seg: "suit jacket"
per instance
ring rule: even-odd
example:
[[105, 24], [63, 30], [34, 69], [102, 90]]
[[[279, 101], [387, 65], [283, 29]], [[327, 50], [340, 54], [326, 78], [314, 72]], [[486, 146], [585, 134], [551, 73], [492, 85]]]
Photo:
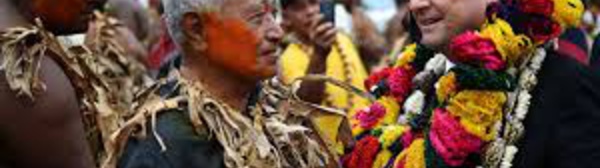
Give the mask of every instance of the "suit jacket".
[[516, 157], [513, 163], [514, 167], [521, 168], [583, 168], [600, 167], [600, 87], [600, 80], [598, 73], [578, 63], [571, 58], [560, 55], [553, 51], [549, 51], [546, 59], [538, 73], [538, 84], [532, 92], [531, 106], [524, 122], [525, 130], [524, 136], [517, 145], [519, 149]]

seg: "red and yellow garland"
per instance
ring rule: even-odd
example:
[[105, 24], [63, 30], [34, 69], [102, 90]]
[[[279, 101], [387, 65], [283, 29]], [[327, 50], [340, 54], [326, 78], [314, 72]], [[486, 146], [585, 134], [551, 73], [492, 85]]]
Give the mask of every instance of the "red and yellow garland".
[[[516, 74], [510, 73], [510, 69], [515, 69], [527, 61], [531, 53], [537, 48], [555, 38], [566, 28], [578, 25], [583, 11], [583, 5], [580, 0], [505, 0], [500, 3], [492, 3], [488, 9], [487, 20], [479, 31], [470, 31], [457, 36], [451, 42], [449, 60], [457, 65], [439, 79], [433, 96], [425, 101], [428, 105], [421, 113], [409, 114], [401, 110], [409, 96], [420, 89], [413, 85], [413, 79], [424, 69], [428, 60], [433, 57], [434, 53], [417, 44], [406, 47], [394, 66], [373, 74], [365, 83], [366, 88], [379, 99], [369, 107], [359, 111], [353, 117], [353, 131], [359, 143], [341, 160], [346, 168], [364, 168], [401, 167], [412, 168], [435, 167], [474, 167], [481, 164], [481, 157], [471, 157], [483, 155], [485, 146], [498, 137], [499, 126], [502, 122], [503, 115], [507, 113], [508, 93], [515, 90]], [[408, 123], [398, 123], [399, 115], [408, 117]], [[422, 90], [424, 94], [429, 90]]]

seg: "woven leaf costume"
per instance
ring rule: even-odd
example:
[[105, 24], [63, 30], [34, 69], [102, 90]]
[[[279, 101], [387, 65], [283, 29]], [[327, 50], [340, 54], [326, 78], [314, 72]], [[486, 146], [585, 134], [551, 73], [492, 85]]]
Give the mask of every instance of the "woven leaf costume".
[[71, 82], [78, 98], [88, 142], [94, 154], [98, 166], [107, 167], [116, 167], [115, 162], [109, 160], [115, 160], [115, 139], [110, 137], [124, 122], [127, 115], [133, 114], [134, 91], [142, 89], [143, 85], [134, 81], [143, 78], [143, 69], [139, 68], [139, 63], [135, 64], [134, 59], [127, 57], [123, 51], [113, 40], [114, 34], [109, 33], [117, 26], [116, 22], [108, 22], [109, 19], [97, 13], [98, 18], [97, 22], [105, 23], [98, 29], [100, 36], [93, 41], [91, 50], [84, 46], [72, 46], [68, 48], [55, 36], [44, 28], [42, 23], [38, 18], [34, 26], [10, 28], [0, 34], [1, 58], [1, 68], [11, 89], [15, 91], [18, 96], [23, 96], [35, 101], [36, 95], [45, 91], [45, 86], [39, 75], [42, 57], [48, 56], [58, 63]]

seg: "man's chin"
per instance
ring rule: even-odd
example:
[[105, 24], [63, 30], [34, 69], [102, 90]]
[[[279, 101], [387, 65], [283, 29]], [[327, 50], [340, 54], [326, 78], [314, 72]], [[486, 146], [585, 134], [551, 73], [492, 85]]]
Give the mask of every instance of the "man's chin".
[[270, 78], [276, 75], [276, 71], [274, 67], [270, 67], [268, 68], [261, 68], [242, 70], [238, 69], [236, 70], [238, 75], [241, 75], [239, 76], [248, 80], [259, 81]]
[[420, 42], [421, 44], [430, 49], [436, 50], [440, 50], [444, 48], [445, 44], [448, 44], [449, 42], [450, 41], [446, 38], [445, 38], [438, 36], [433, 36], [423, 35]]

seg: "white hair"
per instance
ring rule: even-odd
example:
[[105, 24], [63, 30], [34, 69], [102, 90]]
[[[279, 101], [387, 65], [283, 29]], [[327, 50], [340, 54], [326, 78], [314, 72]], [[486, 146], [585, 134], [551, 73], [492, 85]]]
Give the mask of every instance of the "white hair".
[[201, 12], [207, 9], [218, 9], [224, 0], [162, 0], [163, 5], [164, 9], [164, 18], [166, 22], [166, 25], [171, 36], [178, 46], [184, 40], [184, 36], [181, 24], [184, 14], [191, 12]]

